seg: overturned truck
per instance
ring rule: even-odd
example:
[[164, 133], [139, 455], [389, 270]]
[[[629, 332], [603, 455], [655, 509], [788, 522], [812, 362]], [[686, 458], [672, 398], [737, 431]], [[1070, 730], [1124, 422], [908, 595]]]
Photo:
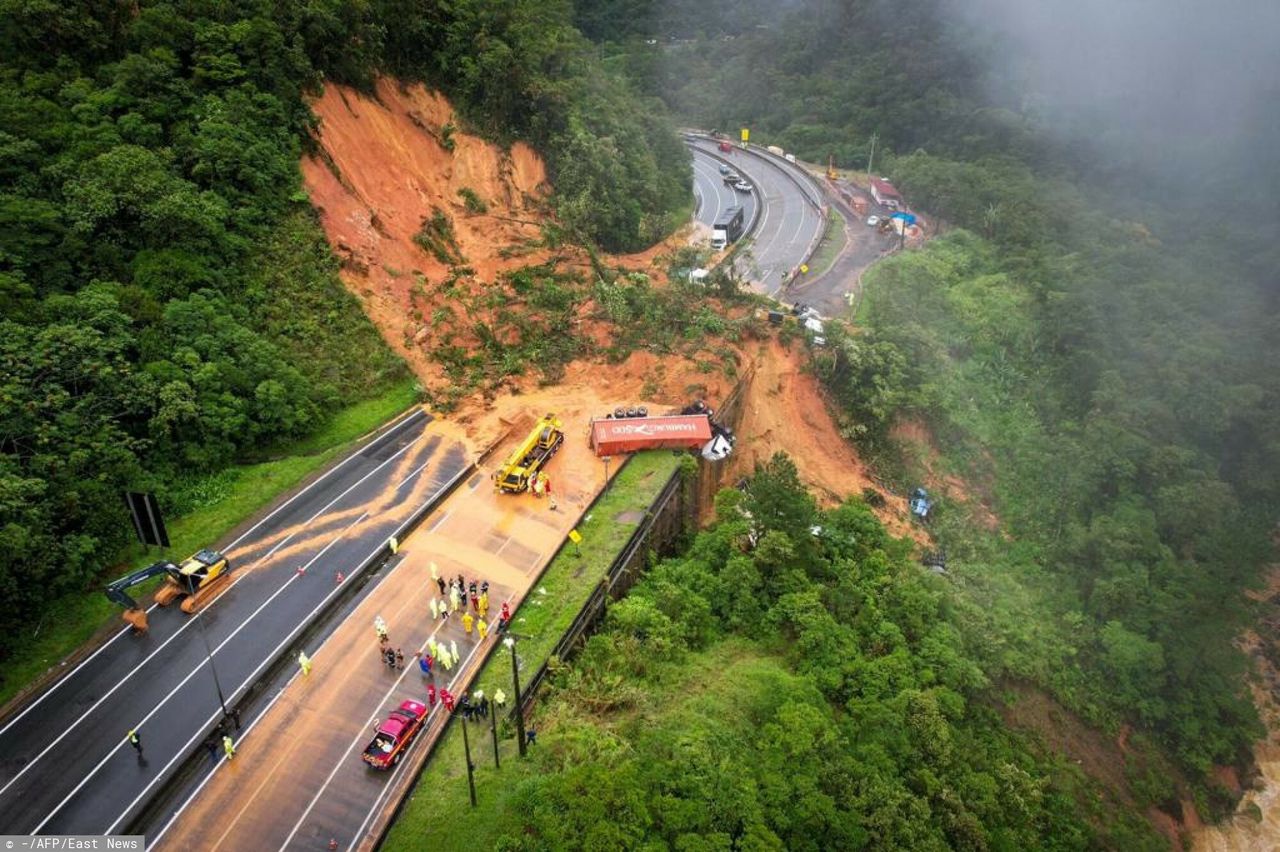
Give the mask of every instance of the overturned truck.
[[713, 412], [701, 402], [695, 402], [678, 413], [650, 416], [645, 409], [620, 409], [612, 415], [591, 420], [590, 445], [597, 456], [601, 457], [650, 449], [700, 450], [704, 458], [717, 462], [728, 456], [733, 444], [733, 432], [714, 423], [711, 416]]

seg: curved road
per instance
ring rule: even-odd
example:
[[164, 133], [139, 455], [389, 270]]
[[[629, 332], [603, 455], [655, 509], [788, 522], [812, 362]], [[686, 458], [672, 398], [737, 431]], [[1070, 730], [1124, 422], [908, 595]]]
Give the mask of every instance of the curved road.
[[758, 204], [760, 213], [754, 232], [744, 238], [750, 256], [739, 262], [739, 269], [756, 290], [776, 298], [782, 289], [785, 277], [802, 262], [825, 229], [820, 196], [815, 188], [803, 189], [804, 179], [797, 168], [763, 153], [734, 147], [732, 153], [719, 152], [716, 141], [704, 137], [686, 136], [686, 143], [693, 154], [695, 196], [697, 200], [697, 220], [709, 225], [726, 202], [725, 192], [743, 198], [742, 194], [724, 186], [717, 167], [723, 162], [730, 164], [737, 172], [747, 177], [753, 188], [747, 212], [749, 220]]
[[[469, 465], [466, 451], [455, 441], [432, 432], [429, 416], [419, 409], [391, 425], [223, 548], [236, 567], [231, 587], [196, 615], [185, 615], [175, 606], [150, 612], [150, 632], [138, 637], [125, 629], [0, 726], [0, 834], [97, 834], [118, 832], [199, 747], [220, 716], [219, 690], [233, 707], [281, 653], [287, 653], [294, 636], [340, 595], [335, 573], [351, 575], [377, 553], [408, 516], [436, 496]], [[142, 748], [136, 755], [126, 742], [127, 731], [138, 729]], [[206, 641], [212, 652], [213, 670], [206, 656]]]

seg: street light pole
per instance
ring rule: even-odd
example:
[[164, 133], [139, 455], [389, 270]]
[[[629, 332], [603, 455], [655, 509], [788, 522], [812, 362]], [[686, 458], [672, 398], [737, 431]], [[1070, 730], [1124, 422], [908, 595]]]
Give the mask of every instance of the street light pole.
[[518, 669], [518, 661], [516, 651], [516, 643], [514, 637], [508, 636], [503, 643], [512, 651], [512, 669], [513, 673], [515, 709], [519, 755], [522, 757], [526, 756], [525, 732]]
[[470, 801], [473, 808], [477, 806], [477, 799], [473, 773], [474, 765], [472, 762], [469, 746], [468, 727], [466, 719], [464, 717], [460, 723], [463, 729], [464, 747], [464, 751], [466, 762], [470, 797]]
[[606, 480], [604, 486], [604, 493], [607, 494], [610, 486], [609, 468], [611, 457], [606, 455], [601, 457], [605, 467]]
[[[220, 683], [213, 658], [212, 652], [200, 612], [192, 616], [197, 622], [206, 652], [206, 659], [209, 664], [222, 711], [224, 719], [231, 715], [227, 709], [226, 702]], [[194, 582], [188, 577], [189, 593], [195, 595]]]

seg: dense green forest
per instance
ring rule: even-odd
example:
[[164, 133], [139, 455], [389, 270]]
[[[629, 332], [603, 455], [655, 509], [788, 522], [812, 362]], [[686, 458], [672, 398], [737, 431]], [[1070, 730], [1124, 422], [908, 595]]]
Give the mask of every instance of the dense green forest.
[[49, 600], [101, 577], [131, 535], [121, 490], [156, 490], [171, 514], [192, 509], [199, 478], [312, 433], [340, 406], [375, 393], [406, 373], [338, 282], [335, 265], [302, 189], [298, 163], [316, 127], [306, 98], [328, 79], [366, 86], [380, 70], [426, 80], [452, 97], [470, 126], [499, 141], [527, 138], [545, 152], [556, 187], [555, 210], [569, 232], [609, 249], [639, 249], [667, 231], [688, 202], [688, 158], [659, 107], [601, 71], [564, 3], [463, 2], [444, 4], [147, 0], [140, 2], [3, 3], [0, 39], [0, 412], [0, 655], [15, 641], [19, 620], [36, 620]]
[[[966, 476], [995, 511], [1001, 530], [988, 533], [958, 502], [944, 503], [935, 532], [949, 550], [957, 618], [989, 678], [1027, 678], [1108, 731], [1132, 723], [1205, 787], [1200, 804], [1223, 804], [1207, 775], [1212, 763], [1245, 763], [1259, 723], [1245, 689], [1246, 661], [1231, 643], [1251, 614], [1242, 593], [1273, 554], [1269, 539], [1280, 505], [1280, 400], [1276, 224], [1274, 155], [1247, 161], [1215, 158], [1170, 187], [1124, 162], [1099, 160], [1095, 150], [1049, 131], [1031, 93], [983, 62], [1002, 49], [988, 34], [944, 14], [945, 4], [811, 2], [794, 11], [745, 5], [716, 18], [688, 4], [666, 4], [659, 23], [652, 4], [622, 0], [580, 2], [579, 22], [602, 43], [606, 60], [667, 101], [680, 120], [696, 126], [752, 127], [753, 138], [782, 145], [812, 160], [864, 169], [876, 134], [876, 172], [890, 176], [925, 217], [940, 217], [952, 233], [871, 271], [855, 335], [842, 338], [814, 364], [845, 411], [847, 432], [908, 488], [925, 469], [919, 448], [896, 444], [891, 426], [908, 418], [928, 425], [949, 470]], [[1152, 798], [1170, 800], [1172, 779]]]
[[626, 598], [610, 607], [606, 626], [556, 678], [552, 695], [536, 710], [537, 743], [528, 750], [536, 767], [501, 798], [503, 810], [476, 830], [484, 844], [503, 849], [853, 850], [858, 849], [1161, 849], [1166, 845], [1135, 815], [1105, 814], [1076, 767], [1035, 757], [1025, 742], [1006, 731], [981, 695], [991, 686], [951, 613], [944, 581], [920, 570], [911, 555], [911, 543], [890, 538], [868, 508], [857, 500], [821, 513], [799, 482], [791, 461], [781, 454], [758, 470], [745, 490], [720, 492], [714, 525], [698, 535], [682, 557], [657, 564]]

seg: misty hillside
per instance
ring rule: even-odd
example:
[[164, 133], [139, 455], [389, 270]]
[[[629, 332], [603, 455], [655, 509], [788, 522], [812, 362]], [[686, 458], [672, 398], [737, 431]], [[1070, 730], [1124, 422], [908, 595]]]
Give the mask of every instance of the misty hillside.
[[[576, 511], [625, 542], [646, 511], [600, 510], [611, 476], [556, 474], [537, 553], [505, 528], [484, 543], [528, 551], [499, 626], [466, 622], [458, 698], [501, 665], [502, 686], [546, 665], [531, 717], [447, 727], [417, 704], [432, 751], [404, 800], [375, 793], [395, 822], [381, 849], [1160, 850], [1204, 843], [1200, 823], [1280, 825], [1248, 792], [1272, 783], [1259, 742], [1280, 732], [1280, 559], [1280, 7], [1262, 2], [763, 0], [293, 0], [7, 2], [0, 36], [0, 697], [7, 703], [120, 626], [102, 584], [155, 558], [134, 543], [122, 491], [154, 492], [177, 534], [166, 559], [229, 537], [394, 415], [427, 400], [443, 434], [478, 443], [469, 493], [494, 472], [544, 399], [612, 409], [732, 395], [752, 411], [728, 465], [660, 452], [646, 485], [681, 497], [667, 558], [639, 549], [623, 595], [585, 571], [615, 542], [578, 536]], [[826, 190], [824, 246], [893, 224], [843, 210], [834, 180], [861, 191], [887, 177], [925, 224], [915, 241], [886, 239], [835, 293], [841, 310], [814, 334], [733, 270], [752, 240], [712, 253], [697, 213], [690, 153], [677, 128], [713, 129], [795, 154]], [[727, 140], [719, 169], [739, 223], [745, 192], [767, 216], [767, 192], [731, 173]], [[494, 758], [526, 736], [468, 799], [474, 743], [491, 736]], [[320, 756], [353, 729], [297, 714]], [[323, 657], [314, 676], [303, 652], [299, 680], [347, 676], [349, 661]], [[502, 523], [536, 520], [534, 495], [511, 494]], [[517, 140], [528, 179], [453, 170], [466, 148], [471, 169], [509, 173]], [[378, 167], [428, 146], [434, 171]], [[926, 484], [935, 499], [926, 521], [911, 517], [906, 496]], [[592, 628], [560, 646], [551, 611]], [[418, 702], [434, 674], [423, 657], [406, 671]], [[575, 616], [565, 600], [578, 593], [601, 600], [598, 619]], [[330, 191], [324, 204], [299, 173], [303, 157]], [[263, 799], [320, 785], [287, 775]], [[433, 613], [404, 615], [405, 631], [437, 629]], [[440, 383], [391, 351], [400, 337]], [[378, 674], [405, 673], [379, 642]], [[349, 566], [324, 566], [322, 582], [338, 589]], [[535, 437], [516, 452], [506, 469], [531, 463]], [[362, 134], [393, 115], [376, 146]], [[276, 565], [289, 584], [306, 569]], [[476, 189], [503, 186], [504, 204]]]

